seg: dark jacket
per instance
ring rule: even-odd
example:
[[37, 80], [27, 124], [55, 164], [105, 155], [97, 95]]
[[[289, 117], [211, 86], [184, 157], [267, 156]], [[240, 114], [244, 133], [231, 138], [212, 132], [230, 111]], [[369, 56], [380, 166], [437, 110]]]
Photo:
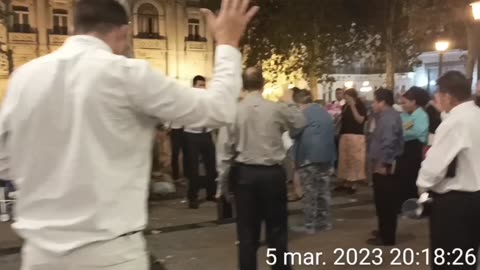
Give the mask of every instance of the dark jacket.
[[390, 108], [385, 111], [376, 115], [375, 120], [375, 129], [371, 135], [368, 153], [369, 158], [377, 163], [384, 164], [393, 164], [398, 157], [402, 155], [404, 146], [403, 131], [403, 125], [399, 113], [392, 108]]
[[296, 165], [301, 167], [315, 163], [333, 163], [336, 159], [335, 134], [335, 127], [333, 119], [327, 111], [317, 104], [313, 104], [304, 111], [304, 115], [307, 123], [305, 127], [299, 131], [294, 139], [295, 139], [294, 150], [293, 148]]

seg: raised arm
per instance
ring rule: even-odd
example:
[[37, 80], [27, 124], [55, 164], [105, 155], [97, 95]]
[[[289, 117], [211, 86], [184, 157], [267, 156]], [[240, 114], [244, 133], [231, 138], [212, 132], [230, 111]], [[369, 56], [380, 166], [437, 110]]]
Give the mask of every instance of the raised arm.
[[136, 60], [131, 60], [129, 76], [132, 82], [127, 89], [128, 95], [136, 109], [150, 116], [158, 118], [164, 122], [173, 121], [181, 125], [196, 127], [209, 127], [213, 128], [232, 123], [234, 119], [237, 99], [241, 89], [241, 55], [238, 49], [240, 40], [244, 34], [248, 24], [258, 10], [258, 7], [249, 8], [250, 0], [223, 0], [221, 9], [217, 17], [209, 10], [201, 9], [206, 17], [207, 24], [214, 37], [217, 44], [214, 74], [210, 87], [207, 91], [198, 91], [180, 84], [152, 70], [146, 63], [142, 63]]

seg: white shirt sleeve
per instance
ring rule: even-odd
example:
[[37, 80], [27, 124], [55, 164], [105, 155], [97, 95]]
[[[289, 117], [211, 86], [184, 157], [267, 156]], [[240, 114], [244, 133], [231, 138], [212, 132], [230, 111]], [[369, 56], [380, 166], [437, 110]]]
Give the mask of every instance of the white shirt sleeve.
[[434, 143], [427, 153], [426, 159], [423, 161], [417, 182], [420, 192], [432, 190], [435, 186], [445, 179], [448, 167], [461, 151], [469, 147], [468, 142], [469, 142], [467, 133], [462, 133], [461, 130], [460, 123], [451, 123], [445, 124], [445, 123], [437, 129], [435, 137]]
[[153, 70], [147, 63], [134, 60], [137, 68], [132, 68], [129, 74], [132, 82], [128, 88], [128, 94], [136, 109], [147, 115], [155, 117], [164, 122], [172, 121], [182, 126], [188, 126], [193, 128], [204, 127], [216, 128], [234, 122], [238, 97], [242, 88], [241, 75], [241, 53], [236, 49], [227, 45], [219, 45], [216, 50], [216, 54], [214, 75], [208, 90], [204, 91], [181, 85], [173, 79], [169, 78]]

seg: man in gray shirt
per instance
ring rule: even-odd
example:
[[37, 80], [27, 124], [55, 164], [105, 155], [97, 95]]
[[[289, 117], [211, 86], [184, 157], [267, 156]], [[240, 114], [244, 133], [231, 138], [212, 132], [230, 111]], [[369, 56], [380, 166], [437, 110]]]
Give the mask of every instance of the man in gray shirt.
[[266, 231], [269, 248], [275, 249], [276, 263], [271, 269], [291, 269], [290, 263], [284, 261], [283, 255], [287, 250], [288, 236], [288, 227], [286, 173], [281, 165], [286, 155], [282, 140], [282, 134], [286, 131], [300, 129], [305, 125], [305, 120], [299, 108], [291, 102], [291, 97], [285, 99], [287, 104], [279, 104], [265, 100], [262, 96], [264, 81], [261, 70], [254, 68], [248, 68], [243, 75], [244, 89], [247, 93], [239, 105], [236, 120], [234, 124], [221, 130], [218, 139], [217, 150], [219, 177], [219, 190], [225, 195], [226, 181], [231, 181], [234, 195], [237, 214], [237, 233], [239, 242], [239, 260], [240, 270], [257, 270], [257, 255], [262, 221], [266, 222]]
[[378, 231], [374, 233], [376, 238], [369, 239], [367, 243], [373, 245], [388, 246], [395, 245], [395, 238], [397, 223], [397, 215], [399, 210], [400, 204], [398, 196], [398, 180], [395, 176], [395, 165], [397, 158], [403, 153], [403, 128], [401, 119], [399, 113], [393, 109], [394, 98], [393, 91], [385, 89], [380, 89], [374, 92], [374, 101], [372, 108], [376, 114], [375, 129], [372, 133], [368, 152], [368, 156], [373, 167], [374, 197], [378, 220]]

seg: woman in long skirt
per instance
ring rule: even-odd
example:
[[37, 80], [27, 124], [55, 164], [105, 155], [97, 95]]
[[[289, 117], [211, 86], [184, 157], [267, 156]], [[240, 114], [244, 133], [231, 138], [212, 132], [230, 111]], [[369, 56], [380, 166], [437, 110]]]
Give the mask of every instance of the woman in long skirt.
[[345, 191], [350, 194], [356, 193], [356, 183], [359, 181], [366, 181], [366, 137], [364, 131], [364, 126], [367, 116], [367, 111], [365, 106], [359, 98], [356, 89], [349, 89], [345, 91], [345, 96], [346, 104], [343, 109], [341, 123], [340, 134], [339, 151], [338, 170], [337, 175], [339, 182], [339, 186], [334, 190], [339, 191]]

